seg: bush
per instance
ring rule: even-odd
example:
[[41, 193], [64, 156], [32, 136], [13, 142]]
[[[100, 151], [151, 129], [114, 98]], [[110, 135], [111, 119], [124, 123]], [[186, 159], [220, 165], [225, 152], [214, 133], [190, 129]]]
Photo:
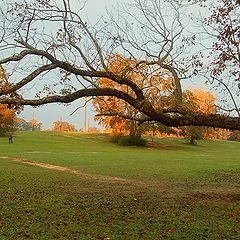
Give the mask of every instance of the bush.
[[124, 136], [116, 135], [118, 136], [113, 136], [110, 141], [110, 142], [114, 143], [118, 143], [120, 138]]
[[114, 136], [111, 140], [111, 142], [116, 143], [123, 146], [146, 146], [146, 142], [147, 142], [146, 140], [135, 136]]
[[226, 140], [233, 141], [237, 141], [237, 137], [233, 135], [232, 135]]

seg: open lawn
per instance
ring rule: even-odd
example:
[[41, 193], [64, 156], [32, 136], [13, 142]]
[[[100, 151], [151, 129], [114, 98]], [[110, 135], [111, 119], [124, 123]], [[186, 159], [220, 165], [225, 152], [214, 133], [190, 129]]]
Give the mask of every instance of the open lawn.
[[155, 139], [155, 146], [143, 148], [137, 147], [122, 147], [109, 142], [109, 136], [102, 134], [75, 134], [44, 132], [17, 132], [13, 140], [14, 144], [8, 144], [8, 138], [0, 138], [0, 240], [17, 239], [173, 239], [240, 239], [240, 143], [224, 141], [200, 141], [197, 146], [189, 146], [184, 139]]

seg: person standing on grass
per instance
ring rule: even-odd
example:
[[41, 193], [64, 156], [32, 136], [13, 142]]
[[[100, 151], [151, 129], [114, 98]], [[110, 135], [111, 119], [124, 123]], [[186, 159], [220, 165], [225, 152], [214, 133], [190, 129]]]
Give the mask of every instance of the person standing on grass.
[[10, 131], [9, 136], [9, 145], [11, 143], [12, 145], [13, 141], [12, 139], [13, 139], [12, 133]]

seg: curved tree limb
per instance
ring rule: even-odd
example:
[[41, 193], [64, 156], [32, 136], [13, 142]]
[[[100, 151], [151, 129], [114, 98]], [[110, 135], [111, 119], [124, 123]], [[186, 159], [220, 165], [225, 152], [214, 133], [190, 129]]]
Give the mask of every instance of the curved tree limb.
[[63, 103], [69, 103], [74, 101], [79, 98], [93, 96], [114, 96], [123, 100], [127, 102], [135, 108], [153, 120], [161, 123], [167, 126], [176, 127], [193, 125], [194, 126], [206, 126], [220, 128], [224, 128], [231, 129], [240, 130], [240, 121], [239, 117], [229, 117], [218, 114], [201, 114], [193, 113], [186, 115], [181, 116], [177, 114], [175, 115], [160, 113], [156, 112], [151, 105], [147, 102], [140, 102], [136, 99], [130, 96], [124, 92], [114, 89], [106, 88], [100, 89], [85, 89], [79, 90], [66, 96], [57, 96], [42, 97], [44, 98], [29, 100], [31, 99], [11, 98], [4, 97], [0, 98], [0, 103], [5, 104], [29, 105], [33, 106], [37, 106], [45, 104], [58, 102]]

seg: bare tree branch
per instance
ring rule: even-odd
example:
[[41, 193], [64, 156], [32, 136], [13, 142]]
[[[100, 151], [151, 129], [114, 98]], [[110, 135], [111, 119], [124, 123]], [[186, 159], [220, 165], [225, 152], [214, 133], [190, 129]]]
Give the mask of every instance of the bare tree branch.
[[[58, 6], [55, 2], [33, 0], [29, 4], [26, 0], [19, 4], [11, 4], [7, 7], [8, 11], [0, 10], [0, 27], [1, 31], [0, 44], [0, 65], [10, 74], [6, 74], [7, 87], [2, 84], [0, 88], [0, 104], [9, 104], [37, 106], [56, 102], [69, 103], [83, 97], [96, 97], [111, 96], [122, 100], [131, 105], [134, 110], [134, 116], [129, 116], [127, 111], [120, 113], [121, 117], [140, 121], [156, 121], [170, 127], [189, 126], [207, 126], [240, 130], [240, 120], [238, 96], [239, 92], [236, 83], [239, 73], [239, 44], [224, 40], [223, 45], [219, 47], [223, 54], [221, 60], [227, 57], [226, 61], [217, 62], [219, 67], [217, 75], [209, 76], [213, 69], [207, 66], [210, 56], [204, 55], [202, 63], [197, 56], [191, 54], [196, 41], [194, 36], [189, 33], [184, 20], [188, 19], [184, 9], [197, 1], [184, 4], [180, 1], [139, 0], [129, 7], [128, 13], [121, 12], [115, 21], [114, 16], [106, 23], [101, 21], [93, 25], [83, 19], [81, 13], [83, 4], [77, 11], [70, 6], [72, 1], [64, 0]], [[219, 83], [218, 89], [227, 92], [230, 100], [238, 115], [232, 111], [228, 112], [230, 116], [223, 115], [224, 106], [218, 114], [197, 114], [184, 107], [183, 100], [183, 91], [189, 84], [182, 83], [182, 79], [191, 83], [196, 81], [204, 69], [209, 70], [204, 76], [214, 79], [214, 83]], [[21, 91], [34, 84], [42, 90], [48, 86], [51, 90], [40, 98], [28, 98], [27, 94], [20, 96]], [[109, 61], [115, 54], [129, 60], [129, 65], [125, 66], [124, 71], [110, 71]], [[106, 78], [111, 84], [107, 87], [100, 86], [98, 79]], [[61, 85], [63, 91], [59, 93], [52, 88], [54, 81]], [[171, 90], [161, 89], [161, 84], [171, 80]], [[212, 31], [219, 30], [219, 26], [210, 31], [211, 37], [220, 36]], [[149, 92], [157, 89], [155, 96], [149, 96]], [[232, 40], [237, 40], [235, 31]], [[51, 81], [46, 77], [46, 73], [51, 76]], [[199, 30], [199, 36], [204, 29]], [[152, 82], [146, 82], [152, 77]], [[45, 81], [38, 81], [39, 77]], [[129, 77], [132, 72], [134, 77]], [[104, 114], [116, 114], [111, 112]], [[233, 19], [229, 18], [230, 24]], [[196, 47], [196, 52], [200, 48]], [[204, 65], [204, 60], [208, 62]], [[161, 101], [166, 101], [163, 105]]]

